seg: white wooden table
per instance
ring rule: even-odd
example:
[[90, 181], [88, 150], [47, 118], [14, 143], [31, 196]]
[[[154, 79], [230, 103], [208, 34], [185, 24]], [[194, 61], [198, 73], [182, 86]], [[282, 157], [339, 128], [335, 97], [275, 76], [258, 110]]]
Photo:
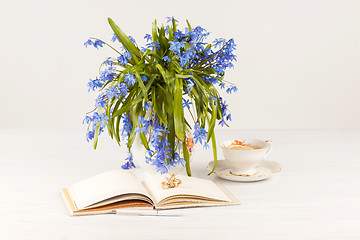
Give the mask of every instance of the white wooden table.
[[[268, 159], [278, 161], [282, 167], [282, 172], [268, 180], [251, 183], [228, 182], [213, 175], [209, 178], [221, 181], [225, 187], [237, 197], [242, 204], [238, 206], [226, 207], [186, 209], [179, 210], [187, 216], [178, 218], [154, 217], [136, 217], [112, 215], [68, 217], [59, 195], [59, 190], [63, 187], [85, 178], [102, 172], [120, 167], [125, 154], [104, 134], [101, 138], [97, 151], [91, 150], [91, 144], [85, 142], [84, 132], [74, 132], [63, 130], [0, 130], [0, 239], [167, 239], [360, 239], [360, 132], [326, 131], [245, 131], [227, 130], [217, 131], [217, 141], [227, 138], [245, 136], [273, 140], [274, 147]], [[206, 164], [212, 159], [211, 151], [196, 150], [192, 166], [193, 176], [207, 178]], [[222, 154], [219, 148], [220, 159]]]

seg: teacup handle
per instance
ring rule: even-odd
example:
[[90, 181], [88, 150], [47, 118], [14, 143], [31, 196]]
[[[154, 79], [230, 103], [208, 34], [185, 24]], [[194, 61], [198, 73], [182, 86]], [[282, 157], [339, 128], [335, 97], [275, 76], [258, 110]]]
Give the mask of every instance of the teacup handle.
[[264, 142], [269, 143], [269, 146], [265, 154], [265, 158], [268, 156], [272, 147], [272, 142], [273, 141], [267, 140]]

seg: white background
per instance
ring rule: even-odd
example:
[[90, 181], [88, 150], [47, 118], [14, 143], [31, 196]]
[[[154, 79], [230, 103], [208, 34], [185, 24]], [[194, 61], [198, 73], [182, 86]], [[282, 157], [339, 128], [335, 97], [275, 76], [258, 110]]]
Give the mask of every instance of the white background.
[[297, 1], [280, 0], [264, 1], [259, 0], [245, 1], [93, 1], [42, 1], [38, 0], [28, 1], [2, 1], [0, 9], [0, 24], [1, 28], [0, 49], [1, 84], [0, 89], [0, 128], [50, 128], [73, 129], [86, 128], [81, 125], [84, 114], [93, 107], [95, 95], [87, 93], [87, 80], [96, 76], [100, 62], [113, 54], [111, 50], [86, 49], [83, 44], [90, 36], [109, 41], [112, 33], [106, 19], [111, 16], [119, 26], [129, 35], [133, 36], [139, 43], [143, 42], [143, 36], [151, 31], [151, 24], [155, 17], [162, 23], [166, 16], [173, 16], [183, 23], [188, 18], [192, 25], [199, 25], [211, 32], [213, 37], [234, 38], [238, 46], [236, 68], [228, 72], [226, 79], [237, 84], [239, 90], [236, 95], [226, 96], [234, 119], [230, 128], [256, 129], [360, 129], [359, 65], [360, 61], [360, 2], [355, 0]]

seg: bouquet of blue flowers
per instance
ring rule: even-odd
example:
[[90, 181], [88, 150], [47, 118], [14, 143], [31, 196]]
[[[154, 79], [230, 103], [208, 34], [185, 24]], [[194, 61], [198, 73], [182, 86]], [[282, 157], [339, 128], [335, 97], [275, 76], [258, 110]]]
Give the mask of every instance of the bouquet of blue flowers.
[[[119, 55], [115, 58], [110, 57], [103, 62], [100, 67], [100, 76], [90, 80], [88, 84], [89, 90], [99, 91], [94, 110], [86, 115], [84, 122], [88, 125], [87, 140], [93, 140], [94, 148], [96, 148], [99, 136], [106, 128], [111, 138], [115, 139], [119, 145], [124, 141], [127, 146], [129, 155], [125, 160], [124, 169], [135, 167], [131, 150], [136, 134], [141, 140], [142, 144], [146, 149], [146, 162], [153, 165], [160, 173], [167, 173], [170, 167], [181, 164], [186, 167], [187, 174], [191, 176], [189, 157], [189, 150], [192, 146], [192, 140], [207, 149], [211, 140], [215, 164], [213, 171], [216, 167], [217, 157], [214, 128], [217, 122], [222, 126], [227, 125], [227, 121], [231, 121], [231, 115], [228, 110], [228, 106], [219, 93], [217, 88], [226, 89], [227, 93], [237, 92], [236, 86], [224, 80], [225, 69], [233, 67], [235, 45], [234, 39], [227, 40], [220, 38], [210, 43], [205, 42], [209, 33], [200, 26], [193, 28], [187, 20], [187, 27], [182, 31], [178, 29], [178, 21], [172, 17], [167, 19], [167, 24], [158, 28], [156, 20], [152, 26], [152, 34], [146, 34], [145, 38], [148, 43], [140, 49], [132, 37], [127, 35], [109, 18], [109, 23], [114, 33], [112, 41], [119, 42], [122, 46], [115, 48], [99, 39], [91, 38], [83, 45], [98, 48], [106, 45], [112, 49]], [[189, 120], [184, 117], [184, 110], [189, 112]], [[188, 129], [192, 130], [194, 136], [189, 136]]]

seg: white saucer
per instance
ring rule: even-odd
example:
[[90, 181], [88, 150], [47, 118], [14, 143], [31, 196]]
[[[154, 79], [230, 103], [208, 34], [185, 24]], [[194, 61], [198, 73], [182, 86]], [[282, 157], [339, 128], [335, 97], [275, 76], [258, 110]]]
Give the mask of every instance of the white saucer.
[[[214, 172], [217, 175], [222, 178], [233, 181], [246, 182], [258, 181], [266, 179], [280, 172], [281, 170], [280, 164], [274, 161], [262, 161], [256, 168], [257, 172], [253, 175], [245, 176], [247, 175], [241, 176], [234, 175], [230, 173], [230, 165], [224, 160], [218, 160], [217, 162], [217, 166]], [[214, 161], [208, 163], [207, 170], [212, 171], [214, 165]]]

